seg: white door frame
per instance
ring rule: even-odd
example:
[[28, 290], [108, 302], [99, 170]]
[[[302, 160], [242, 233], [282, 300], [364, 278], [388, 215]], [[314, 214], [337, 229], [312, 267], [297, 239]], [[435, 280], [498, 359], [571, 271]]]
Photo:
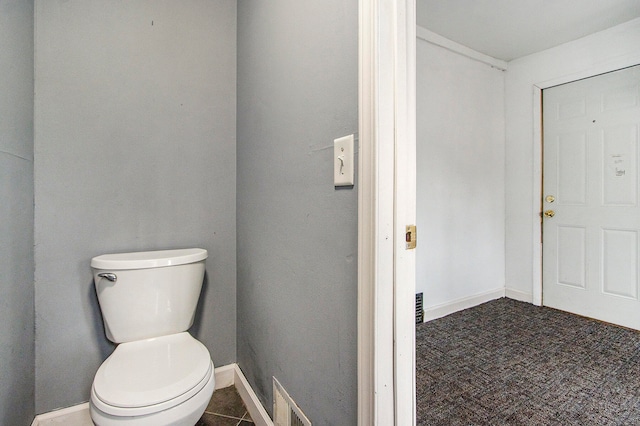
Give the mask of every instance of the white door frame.
[[640, 64], [640, 54], [633, 54], [593, 66], [576, 73], [562, 76], [534, 84], [533, 89], [533, 169], [533, 237], [533, 286], [532, 290], [533, 304], [540, 306], [543, 304], [542, 250], [541, 238], [542, 234], [541, 208], [541, 201], [544, 196], [542, 192], [543, 161], [542, 154], [543, 143], [542, 124], [542, 90], [555, 86], [613, 71]]
[[415, 425], [415, 252], [405, 250], [405, 225], [415, 224], [415, 102], [416, 96], [415, 71], [415, 0], [359, 0], [359, 101], [358, 246], [358, 422], [359, 426], [382, 425]]

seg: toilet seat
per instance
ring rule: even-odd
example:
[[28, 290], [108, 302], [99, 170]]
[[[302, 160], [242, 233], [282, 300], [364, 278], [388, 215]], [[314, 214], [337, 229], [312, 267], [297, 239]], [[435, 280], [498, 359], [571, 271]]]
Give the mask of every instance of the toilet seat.
[[195, 339], [187, 331], [171, 335], [120, 344], [109, 358], [100, 366], [93, 382], [91, 399], [96, 408], [108, 414], [116, 416], [138, 416], [153, 413], [171, 408], [187, 400], [200, 391], [207, 383], [213, 374], [213, 368], [209, 353], [205, 346]]

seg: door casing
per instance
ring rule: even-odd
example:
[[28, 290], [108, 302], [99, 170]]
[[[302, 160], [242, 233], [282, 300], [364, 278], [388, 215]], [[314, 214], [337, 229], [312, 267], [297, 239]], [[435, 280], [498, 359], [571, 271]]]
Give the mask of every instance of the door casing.
[[415, 224], [415, 101], [416, 97], [415, 70], [415, 0], [360, 0], [359, 47], [359, 133], [358, 210], [358, 424], [362, 426], [381, 425], [415, 425], [415, 328], [414, 324], [415, 254], [405, 249], [405, 225]]

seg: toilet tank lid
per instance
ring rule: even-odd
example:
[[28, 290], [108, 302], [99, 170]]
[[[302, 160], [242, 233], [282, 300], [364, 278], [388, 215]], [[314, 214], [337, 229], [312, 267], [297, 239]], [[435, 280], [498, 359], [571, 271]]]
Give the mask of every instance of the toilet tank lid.
[[207, 258], [208, 254], [207, 250], [199, 248], [192, 248], [188, 249], [184, 249], [153, 251], [123, 253], [107, 254], [94, 257], [91, 261], [91, 267], [96, 269], [111, 270], [119, 270], [142, 269], [172, 266], [198, 262]]

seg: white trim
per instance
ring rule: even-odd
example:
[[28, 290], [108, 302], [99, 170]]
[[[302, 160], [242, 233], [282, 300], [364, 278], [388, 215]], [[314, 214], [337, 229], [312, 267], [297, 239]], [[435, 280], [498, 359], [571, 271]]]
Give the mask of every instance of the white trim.
[[[273, 423], [268, 414], [251, 388], [237, 364], [233, 363], [225, 366], [219, 367], [214, 370], [216, 384], [215, 388], [216, 390], [236, 385], [235, 386], [255, 424], [259, 426], [273, 426]], [[31, 426], [41, 426], [65, 424], [71, 426], [90, 426], [92, 423], [87, 424], [81, 420], [90, 418], [89, 410], [89, 403], [85, 402], [74, 406], [61, 409], [38, 415], [34, 419]]]
[[536, 83], [534, 85], [540, 89], [544, 89], [563, 84], [587, 78], [633, 66], [640, 64], [640, 52], [626, 55], [601, 63], [596, 64], [580, 71]]
[[403, 307], [408, 303], [413, 313], [415, 284], [414, 254], [399, 248], [404, 240], [404, 227], [415, 215], [415, 194], [412, 199], [409, 194], [415, 190], [415, 166], [412, 160], [415, 156], [415, 0], [360, 0], [359, 53], [359, 127], [360, 156], [358, 202], [358, 425], [362, 426], [415, 424], [415, 385], [413, 321], [407, 322], [408, 315]]
[[511, 299], [529, 303], [536, 304], [534, 301], [534, 297], [535, 296], [530, 293], [524, 292], [517, 290], [507, 288], [506, 290], [505, 288], [505, 297]]
[[543, 164], [542, 151], [543, 146], [542, 121], [542, 93], [544, 89], [582, 79], [640, 64], [640, 53], [633, 53], [590, 66], [580, 71], [533, 84], [533, 127], [532, 131], [533, 141], [533, 218], [533, 245], [532, 262], [533, 266], [531, 303], [541, 306], [543, 305], [543, 276], [542, 272], [543, 250], [541, 242], [542, 228], [540, 203], [543, 196], [542, 191]]
[[215, 378], [215, 390], [225, 388], [234, 385], [236, 382], [235, 378], [236, 374], [237, 364], [233, 363], [235, 364], [231, 364], [215, 368], [214, 370]]
[[389, 0], [360, 0], [359, 75], [359, 130], [360, 156], [358, 202], [358, 411], [358, 426], [393, 425], [395, 416], [394, 395], [393, 329], [394, 325], [393, 308], [393, 263], [394, 243], [393, 239], [394, 155], [394, 76], [393, 27], [394, 5]]
[[32, 426], [41, 426], [57, 424], [62, 424], [74, 426], [86, 426], [78, 422], [77, 419], [81, 419], [86, 416], [89, 416], [89, 403], [85, 402], [74, 406], [68, 407], [37, 415], [32, 422]]
[[394, 90], [395, 163], [394, 168], [395, 181], [394, 192], [394, 251], [394, 375], [395, 425], [416, 425], [415, 375], [415, 277], [416, 273], [415, 250], [406, 250], [406, 226], [416, 224], [416, 99], [417, 95], [416, 78], [416, 29], [415, 2], [396, 2], [396, 10]]
[[408, 303], [413, 313], [415, 279], [412, 265], [413, 253], [406, 254], [398, 249], [404, 237], [404, 226], [410, 224], [412, 207], [416, 201], [409, 194], [414, 190], [415, 170], [403, 170], [404, 165], [410, 169], [415, 152], [415, 0], [359, 0], [359, 149], [360, 163], [358, 179], [358, 426], [415, 424], [414, 347], [414, 320], [402, 307]]
[[374, 63], [375, 53], [376, 18], [377, 12], [374, 2], [370, 0], [359, 0], [359, 131], [358, 204], [358, 335], [357, 339], [358, 355], [357, 367], [358, 383], [358, 426], [375, 425], [376, 351], [376, 340], [375, 336], [376, 314], [374, 309], [376, 298], [376, 195], [376, 155], [374, 141], [376, 133], [375, 122], [375, 84], [376, 68]]
[[260, 402], [257, 396], [249, 384], [238, 365], [234, 363], [232, 364], [234, 371], [234, 384], [246, 407], [254, 423], [259, 426], [274, 426], [273, 422], [265, 409]]
[[468, 297], [466, 297], [427, 308], [424, 311], [424, 321], [426, 322], [440, 318], [456, 312], [476, 306], [489, 301], [505, 297], [505, 288], [499, 288]]
[[487, 55], [474, 50], [444, 37], [421, 26], [416, 26], [416, 32], [417, 38], [429, 43], [443, 48], [471, 59], [485, 64], [503, 71], [507, 71], [508, 63], [504, 61]]
[[542, 232], [541, 201], [543, 196], [542, 191], [542, 109], [542, 89], [534, 85], [533, 90], [533, 133], [534, 141], [539, 140], [538, 144], [534, 143], [532, 155], [533, 159], [533, 193], [534, 197], [533, 208], [533, 227], [532, 231], [534, 235], [532, 239], [533, 244], [532, 248], [532, 252], [534, 260], [532, 266], [532, 293], [530, 302], [538, 306], [542, 306]]

